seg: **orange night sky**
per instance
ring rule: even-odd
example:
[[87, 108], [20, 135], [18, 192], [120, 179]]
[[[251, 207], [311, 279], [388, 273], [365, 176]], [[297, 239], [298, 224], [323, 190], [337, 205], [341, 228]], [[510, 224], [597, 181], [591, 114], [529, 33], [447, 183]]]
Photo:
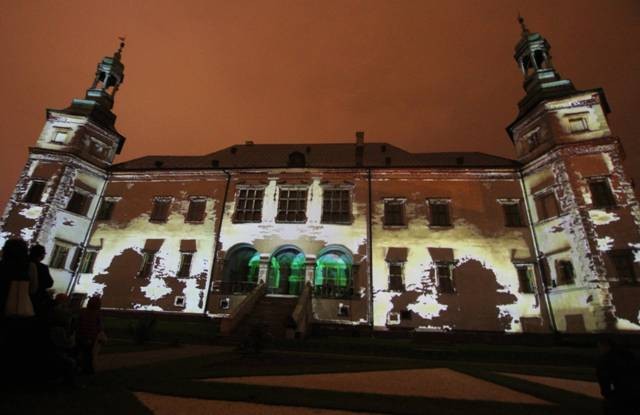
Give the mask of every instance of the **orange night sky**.
[[345, 1], [212, 1], [26, 1], [2, 0], [0, 11], [0, 91], [0, 132], [4, 146], [0, 159], [0, 206], [4, 206], [26, 161], [28, 146], [34, 144], [44, 122], [45, 108], [64, 108], [91, 84], [98, 59], [115, 51], [119, 35], [127, 35], [127, 45], [123, 54], [126, 79], [116, 98], [117, 129], [128, 138], [118, 162], [149, 154], [203, 154], [250, 139], [257, 143], [316, 142], [352, 142], [355, 130], [365, 130], [367, 140], [386, 141], [415, 152], [454, 151], [480, 151], [508, 157], [515, 155], [504, 128], [515, 118], [517, 101], [523, 96], [522, 79], [512, 55], [521, 30], [515, 20], [519, 9], [531, 30], [539, 31], [550, 41], [556, 69], [580, 88], [604, 87], [613, 111], [610, 118], [614, 133], [624, 140], [630, 174], [640, 181], [640, 123], [635, 112], [640, 106], [640, 4], [637, 0], [583, 1], [460, 1]]

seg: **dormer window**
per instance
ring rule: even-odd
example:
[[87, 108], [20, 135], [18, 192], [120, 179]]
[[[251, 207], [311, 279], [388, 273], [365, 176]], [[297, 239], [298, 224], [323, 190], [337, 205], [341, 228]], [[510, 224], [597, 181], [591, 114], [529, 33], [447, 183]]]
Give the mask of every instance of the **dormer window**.
[[573, 118], [569, 118], [569, 128], [570, 132], [574, 133], [578, 133], [587, 131], [589, 130], [587, 121], [585, 117], [571, 117]]
[[306, 163], [304, 154], [303, 154], [299, 152], [291, 152], [289, 156], [288, 163], [288, 167], [305, 167]]
[[66, 144], [68, 135], [68, 131], [64, 130], [55, 130], [52, 137], [51, 141], [54, 143], [61, 144]]

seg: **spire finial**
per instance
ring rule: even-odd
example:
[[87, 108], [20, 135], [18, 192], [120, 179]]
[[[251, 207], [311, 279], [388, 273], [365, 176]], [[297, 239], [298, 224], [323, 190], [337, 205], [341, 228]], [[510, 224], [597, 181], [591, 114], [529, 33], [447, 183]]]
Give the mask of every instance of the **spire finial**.
[[519, 11], [518, 13], [518, 21], [521, 26], [522, 30], [522, 34], [529, 34], [529, 30], [526, 26], [524, 22], [524, 19], [520, 13]]
[[125, 46], [125, 43], [126, 37], [122, 36], [117, 37], [120, 41], [119, 47], [117, 51], [115, 52], [114, 57], [116, 57], [118, 60], [119, 58], [120, 60], [122, 51]]

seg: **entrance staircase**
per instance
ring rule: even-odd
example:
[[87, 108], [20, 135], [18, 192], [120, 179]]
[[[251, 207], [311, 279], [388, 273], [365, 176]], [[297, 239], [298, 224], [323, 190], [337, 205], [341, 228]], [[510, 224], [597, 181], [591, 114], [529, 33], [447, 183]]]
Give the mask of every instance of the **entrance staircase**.
[[292, 326], [292, 314], [298, 301], [298, 297], [264, 296], [256, 302], [252, 311], [245, 317], [232, 334], [232, 337], [238, 340], [246, 338], [256, 326], [261, 326], [265, 336], [275, 339], [280, 339], [285, 338], [287, 329]]

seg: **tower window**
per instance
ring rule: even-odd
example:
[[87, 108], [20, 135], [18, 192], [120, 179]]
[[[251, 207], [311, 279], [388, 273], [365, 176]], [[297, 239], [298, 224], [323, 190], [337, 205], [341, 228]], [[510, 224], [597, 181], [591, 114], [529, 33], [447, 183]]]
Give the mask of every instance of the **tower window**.
[[169, 197], [159, 197], [154, 199], [153, 204], [152, 212], [150, 217], [150, 221], [157, 222], [166, 222], [169, 215], [169, 211], [172, 199]]
[[306, 163], [305, 157], [303, 153], [297, 152], [292, 152], [289, 156], [288, 163], [288, 167], [305, 167]]
[[51, 257], [49, 266], [54, 269], [64, 269], [66, 264], [69, 251], [69, 247], [55, 243], [53, 251]]
[[520, 202], [511, 202], [509, 203], [502, 203], [503, 210], [505, 219], [505, 226], [510, 227], [519, 227], [524, 226], [521, 213]]
[[592, 197], [592, 203], [594, 208], [607, 208], [614, 207], [616, 204], [615, 198], [612, 192], [608, 181], [606, 178], [589, 180], [589, 186]]
[[193, 257], [193, 253], [191, 252], [183, 252], [182, 251], [181, 256], [180, 264], [177, 276], [180, 277], [187, 277], [190, 275], [191, 265]]
[[262, 208], [264, 193], [264, 188], [260, 187], [251, 187], [247, 188], [240, 188], [237, 194], [235, 206], [234, 222], [246, 223], [249, 222], [261, 222]]
[[388, 268], [389, 266], [389, 280], [388, 287], [389, 291], [404, 291], [403, 270], [404, 263], [400, 262], [396, 263], [389, 263]]
[[636, 275], [634, 269], [634, 259], [633, 250], [618, 250], [610, 251], [608, 255], [614, 265], [615, 273], [615, 277], [620, 281], [629, 283], [633, 283], [637, 282]]
[[405, 199], [389, 199], [384, 201], [384, 226], [405, 226]]
[[147, 251], [143, 253], [143, 259], [142, 264], [137, 276], [140, 278], [149, 278], [151, 274], [153, 267], [153, 263], [155, 259], [155, 252], [151, 251]]
[[557, 278], [557, 285], [563, 285], [572, 284], [575, 279], [574, 269], [571, 261], [565, 260], [561, 260], [556, 262]]
[[582, 117], [578, 117], [580, 118], [570, 118], [569, 121], [569, 126], [570, 132], [574, 133], [578, 133], [588, 131], [588, 124], [586, 119]]
[[41, 203], [42, 195], [46, 184], [44, 181], [32, 180], [28, 190], [23, 200], [24, 202], [29, 203]]
[[103, 200], [98, 210], [96, 218], [98, 220], [110, 220], [112, 216], [112, 214], [116, 204], [116, 201], [112, 200]]
[[89, 209], [91, 203], [92, 197], [87, 194], [80, 192], [76, 190], [73, 193], [67, 205], [66, 209], [67, 211], [81, 215], [86, 215]]
[[517, 265], [516, 268], [518, 277], [519, 285], [519, 292], [524, 293], [534, 293], [533, 270], [531, 266], [527, 265]]
[[186, 217], [186, 222], [201, 222], [204, 220], [206, 205], [206, 199], [202, 198], [194, 198], [190, 200], [190, 201]]
[[559, 208], [557, 202], [554, 191], [550, 191], [535, 197], [536, 210], [540, 221], [558, 216], [559, 212]]
[[281, 188], [279, 192], [278, 213], [276, 219], [279, 222], [300, 223], [304, 223], [306, 219], [307, 188]]
[[441, 293], [451, 294], [455, 292], [452, 275], [452, 264], [444, 263], [438, 263], [436, 267], [436, 271], [438, 286], [438, 291]]
[[544, 52], [541, 50], [536, 50], [534, 53], [534, 58], [536, 67], [539, 69], [543, 69], [547, 67], [546, 62], [546, 58]]
[[351, 222], [351, 195], [349, 189], [325, 189], [323, 193], [323, 200], [322, 223], [328, 223], [347, 224]]
[[86, 251], [82, 261], [80, 269], [80, 273], [91, 273], [93, 272], [93, 268], [97, 256], [97, 252], [95, 251]]
[[54, 143], [61, 144], [65, 144], [67, 140], [68, 135], [68, 131], [64, 131], [56, 130], [53, 134], [51, 141]]
[[449, 200], [436, 199], [438, 200], [433, 199], [428, 201], [430, 215], [429, 222], [430, 226], [435, 226], [446, 227], [451, 226], [450, 214], [449, 209]]

